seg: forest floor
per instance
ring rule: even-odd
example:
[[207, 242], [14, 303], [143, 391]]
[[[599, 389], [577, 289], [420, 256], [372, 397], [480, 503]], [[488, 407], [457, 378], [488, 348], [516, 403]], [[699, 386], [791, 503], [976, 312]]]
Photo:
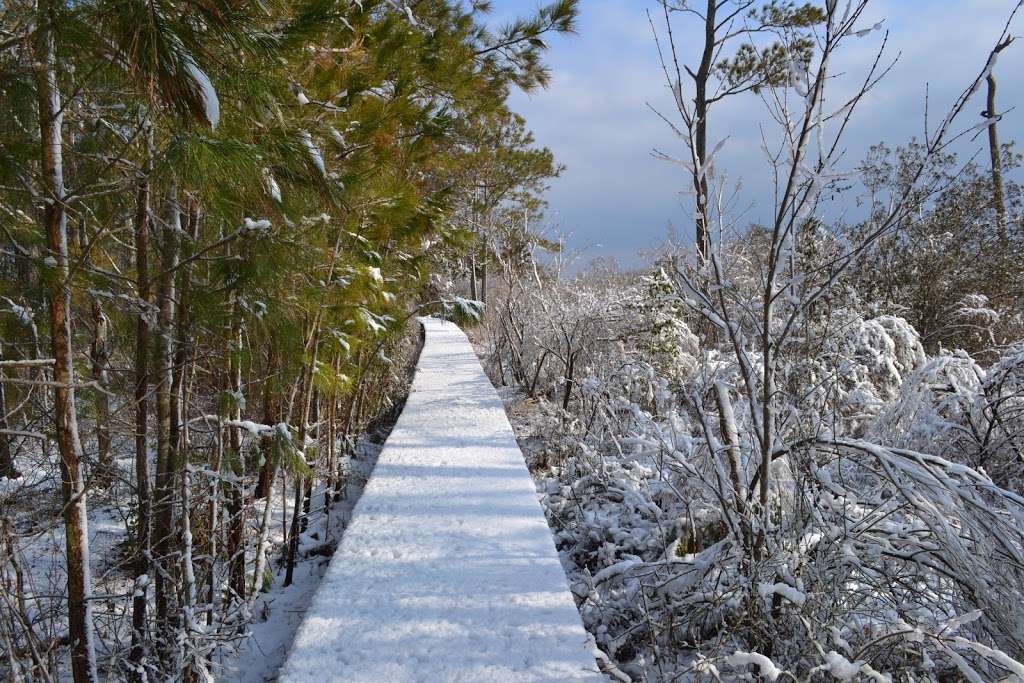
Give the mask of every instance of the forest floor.
[[301, 626], [280, 678], [284, 681], [370, 681], [469, 680], [536, 681], [602, 680], [526, 467], [498, 395], [484, 373], [465, 335], [454, 325], [427, 318], [426, 339], [410, 397], [379, 458], [378, 463]]

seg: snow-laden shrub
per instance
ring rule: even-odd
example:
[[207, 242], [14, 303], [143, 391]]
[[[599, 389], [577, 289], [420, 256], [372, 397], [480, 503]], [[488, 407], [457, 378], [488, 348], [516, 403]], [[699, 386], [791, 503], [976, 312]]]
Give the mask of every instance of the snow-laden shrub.
[[821, 417], [820, 423], [833, 432], [860, 435], [879, 413], [898, 396], [903, 382], [926, 359], [917, 331], [902, 317], [887, 315], [866, 318], [855, 310], [843, 307], [813, 322], [808, 334], [809, 339], [798, 344], [794, 361], [784, 366], [787, 385], [793, 395], [806, 397], [799, 408]]
[[981, 346], [995, 342], [995, 330], [1002, 320], [1000, 313], [993, 308], [988, 297], [982, 294], [968, 294], [958, 301], [951, 316], [954, 325], [962, 330], [962, 334], [976, 346]]
[[998, 485], [1020, 492], [1024, 474], [1024, 350], [1018, 347], [1010, 350], [986, 370], [963, 351], [933, 357], [907, 378], [897, 398], [887, 408], [871, 428], [871, 438], [879, 442], [926, 452], [982, 470], [992, 477]]
[[776, 499], [763, 555], [751, 555], [750, 522], [715, 498], [726, 495], [720, 463], [690, 434], [697, 426], [676, 415], [655, 418], [634, 409], [633, 432], [620, 438], [621, 455], [600, 455], [587, 446], [543, 483], [544, 502], [585, 621], [598, 643], [629, 675], [664, 680], [693, 669], [695, 653], [725, 671], [734, 652], [770, 653], [772, 665], [802, 677], [818, 666], [825, 672], [841, 658], [852, 672], [877, 680], [895, 680], [902, 675], [949, 676], [955, 672], [988, 680], [1016, 670], [1007, 663], [1021, 652], [1021, 615], [1024, 500], [994, 486], [983, 474], [936, 457], [855, 440], [833, 439], [807, 445], [789, 458], [790, 484]]
[[945, 457], [951, 454], [959, 454], [962, 459], [972, 440], [971, 435], [963, 429], [973, 420], [984, 379], [984, 370], [964, 351], [931, 357], [906, 379], [895, 398], [872, 426], [871, 439], [897, 446], [932, 452]]
[[1024, 492], [1024, 345], [1012, 348], [987, 370], [985, 380], [982, 386], [987, 429], [982, 440], [983, 456], [978, 465], [989, 472], [998, 483], [1019, 493]]

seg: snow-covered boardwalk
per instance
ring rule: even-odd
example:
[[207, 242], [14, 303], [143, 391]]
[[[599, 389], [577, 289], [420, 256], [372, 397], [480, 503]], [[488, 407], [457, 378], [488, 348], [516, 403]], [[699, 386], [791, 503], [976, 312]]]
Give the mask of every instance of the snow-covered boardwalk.
[[297, 683], [332, 681], [387, 683], [469, 681], [602, 681], [568, 587], [543, 513], [499, 397], [487, 379], [465, 335], [454, 324], [423, 318], [426, 339], [408, 402], [386, 444], [295, 641], [279, 680]]

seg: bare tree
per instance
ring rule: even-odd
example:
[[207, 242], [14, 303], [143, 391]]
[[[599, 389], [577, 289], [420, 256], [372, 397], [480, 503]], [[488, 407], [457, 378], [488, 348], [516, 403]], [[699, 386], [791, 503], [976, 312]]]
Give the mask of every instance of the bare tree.
[[[803, 233], [818, 226], [812, 219], [824, 196], [846, 175], [838, 168], [843, 133], [862, 99], [889, 70], [882, 65], [885, 38], [859, 88], [839, 106], [828, 109], [824, 93], [832, 77], [832, 62], [841, 44], [873, 32], [857, 25], [869, 2], [865, 0], [843, 3], [828, 1], [824, 25], [817, 39], [813, 63], [794, 55], [783, 79], [763, 83], [762, 99], [780, 130], [780, 146], [769, 156], [770, 172], [776, 180], [776, 198], [772, 218], [764, 230], [762, 251], [743, 256], [756, 262], [755, 298], [736, 284], [727, 243], [714, 244], [705, 263], [692, 268], [675, 261], [672, 274], [680, 296], [693, 313], [717, 329], [734, 356], [741, 380], [738, 391], [742, 394], [758, 455], [756, 471], [739, 482], [756, 504], [751, 509], [760, 519], [751, 549], [756, 556], [763, 552], [770, 496], [772, 462], [791, 447], [783, 430], [786, 395], [778, 380], [791, 354], [793, 337], [818, 301], [830, 292], [844, 271], [856, 265], [866, 249], [907, 221], [918, 197], [933, 194], [941, 180], [927, 176], [929, 162], [965, 133], [956, 133], [953, 125], [988, 73], [984, 70], [954, 103], [947, 114], [928, 135], [923, 154], [886, 205], [886, 211], [871, 217], [871, 225], [858, 242], [834, 254], [826, 263], [810, 264], [814, 277], [797, 268], [797, 246]], [[675, 38], [668, 33], [668, 57], [662, 56], [668, 83], [676, 93], [683, 125], [677, 127], [691, 152], [691, 161], [686, 163], [695, 187], [707, 181], [713, 184], [708, 200], [723, 235], [731, 226], [726, 215], [724, 190], [714, 187], [710, 160], [699, 156], [696, 141], [700, 122], [683, 99]], [[727, 444], [734, 428], [726, 424]], [[1006, 40], [1008, 28], [998, 43]]]
[[[804, 63], [809, 60], [812, 43], [803, 31], [824, 21], [824, 15], [818, 7], [809, 3], [797, 6], [787, 2], [751, 0], [710, 0], [694, 3], [684, 0], [659, 0], [670, 54], [662, 54], [663, 67], [684, 126], [681, 130], [670, 124], [685, 139], [689, 153], [695, 203], [695, 242], [698, 255], [704, 260], [710, 255], [712, 219], [707, 172], [715, 152], [708, 153], [709, 116], [713, 107], [729, 97], [786, 83], [793, 62]], [[698, 61], [693, 66], [682, 63], [673, 29], [672, 16], [675, 12], [694, 17], [704, 35]], [[764, 34], [776, 35], [779, 40], [758, 49], [753, 40]], [[693, 87], [690, 102], [684, 95], [684, 74]], [[738, 51], [730, 57], [723, 53], [735, 43], [739, 43]]]
[[[1016, 36], [1006, 35], [991, 51], [986, 69], [986, 83], [987, 87], [986, 108], [982, 113], [988, 124], [988, 138], [991, 168], [993, 202], [996, 213], [997, 227], [1001, 241], [1005, 244], [1006, 240], [1006, 207], [1005, 203], [1002, 164], [1002, 152], [999, 141], [997, 127], [999, 121], [1001, 117], [996, 106], [997, 83], [994, 71], [996, 61], [1001, 52], [1010, 46]], [[1018, 2], [1015, 12], [1024, 6], [1024, 2]]]

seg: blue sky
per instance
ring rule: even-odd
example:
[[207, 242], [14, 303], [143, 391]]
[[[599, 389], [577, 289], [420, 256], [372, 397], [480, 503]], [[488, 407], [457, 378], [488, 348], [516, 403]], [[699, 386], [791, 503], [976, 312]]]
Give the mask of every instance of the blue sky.
[[[637, 253], [663, 242], [670, 224], [687, 227], [691, 210], [685, 207], [683, 171], [651, 156], [654, 147], [670, 153], [682, 152], [681, 144], [646, 105], [671, 112], [671, 98], [663, 80], [645, 11], [656, 6], [653, 0], [583, 0], [579, 35], [552, 40], [548, 59], [555, 74], [549, 89], [529, 95], [515, 93], [511, 106], [525, 116], [539, 143], [551, 148], [568, 170], [550, 187], [548, 221], [553, 229], [568, 235], [569, 248], [583, 251], [582, 261], [597, 256], [614, 256], [626, 265], [638, 263]], [[883, 140], [894, 146], [922, 133], [925, 86], [929, 84], [932, 115], [945, 108], [979, 71], [1015, 0], [873, 0], [864, 24], [882, 20], [890, 33], [890, 56], [902, 53], [894, 70], [869, 98], [846, 137], [847, 160], [852, 163], [862, 158], [870, 145]], [[733, 183], [741, 183], [741, 207], [753, 220], [770, 195], [758, 124], [766, 122], [763, 104], [756, 96], [740, 96], [720, 109], [709, 136], [713, 142], [729, 136], [715, 163]], [[1000, 111], [1019, 104], [1021, 108], [1005, 115], [999, 131], [1003, 140], [1022, 139], [1024, 124], [1024, 38], [1004, 52], [998, 64]], [[850, 42], [838, 60], [839, 69], [847, 74], [846, 88], [865, 73], [882, 36], [875, 35]], [[496, 19], [533, 9], [537, 0], [495, 0]], [[968, 108], [970, 124], [977, 123], [985, 102], [980, 98]], [[697, 49], [696, 37], [684, 30], [678, 37], [685, 57], [687, 44]], [[1014, 33], [1024, 35], [1024, 17], [1017, 17]], [[980, 138], [964, 152], [980, 149]]]

